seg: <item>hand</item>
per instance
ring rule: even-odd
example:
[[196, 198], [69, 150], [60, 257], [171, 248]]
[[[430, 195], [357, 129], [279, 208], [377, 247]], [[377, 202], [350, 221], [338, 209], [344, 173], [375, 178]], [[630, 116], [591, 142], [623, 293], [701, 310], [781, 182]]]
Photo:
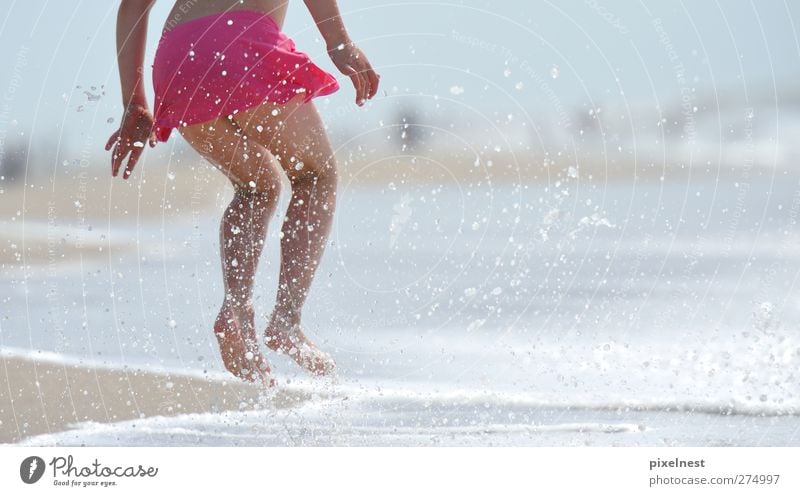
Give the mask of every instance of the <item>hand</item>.
[[112, 176], [116, 177], [124, 159], [130, 153], [123, 175], [123, 179], [128, 179], [144, 149], [144, 143], [148, 142], [151, 147], [155, 147], [156, 141], [154, 130], [154, 120], [152, 114], [146, 106], [139, 104], [130, 104], [124, 113], [120, 128], [111, 135], [105, 147], [108, 152], [113, 146], [112, 159]]
[[363, 52], [351, 42], [347, 43], [343, 43], [328, 50], [331, 59], [338, 69], [345, 75], [350, 77], [356, 91], [356, 104], [360, 106], [368, 99], [372, 99], [377, 92], [379, 83], [380, 76], [375, 72]]

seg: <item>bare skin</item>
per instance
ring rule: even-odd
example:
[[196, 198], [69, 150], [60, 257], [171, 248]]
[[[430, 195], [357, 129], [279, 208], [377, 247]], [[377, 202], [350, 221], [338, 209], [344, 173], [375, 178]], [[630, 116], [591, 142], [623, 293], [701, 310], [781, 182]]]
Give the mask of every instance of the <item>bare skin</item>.
[[[268, 103], [225, 117], [180, 128], [179, 132], [189, 144], [228, 177], [234, 188], [234, 197], [224, 212], [220, 225], [220, 251], [225, 293], [214, 327], [224, 365], [237, 378], [270, 386], [274, 385], [267, 360], [259, 349], [252, 300], [254, 278], [266, 237], [269, 220], [275, 213], [281, 188], [281, 172], [287, 176], [291, 185], [291, 199], [281, 227], [281, 259], [277, 298], [264, 333], [264, 342], [271, 350], [287, 354], [309, 373], [323, 375], [332, 373], [336, 363], [304, 334], [301, 322], [302, 311], [329, 236], [336, 200], [336, 164], [324, 125], [313, 103], [304, 103], [299, 96], [283, 105]], [[117, 20], [118, 55], [125, 110], [120, 128], [109, 139], [105, 149], [112, 150], [112, 174], [116, 176], [127, 156], [123, 179], [129, 177], [147, 142], [155, 146], [152, 115], [148, 109], [141, 78], [144, 55], [147, 15], [154, 0], [122, 0]], [[379, 78], [364, 55], [351, 41], [345, 30], [335, 0], [306, 0], [306, 4], [328, 46], [328, 52], [337, 68], [352, 80], [358, 106], [376, 94]], [[265, 12], [282, 25], [287, 5], [286, 0], [208, 0], [204, 2], [177, 2], [164, 27], [166, 31], [183, 22], [213, 13], [240, 8]]]
[[[230, 179], [235, 189], [234, 199], [226, 211], [220, 230], [226, 298], [220, 313], [232, 314], [240, 323], [253, 318], [245, 312], [251, 301], [254, 277], [265, 239], [268, 221], [274, 212], [280, 190], [279, 167], [283, 169], [291, 184], [292, 196], [281, 229], [281, 263], [276, 303], [265, 333], [265, 342], [270, 349], [286, 353], [310, 372], [321, 375], [331, 372], [334, 366], [331, 359], [318, 352], [316, 345], [307, 338], [300, 327], [303, 307], [325, 247], [335, 208], [336, 180], [336, 166], [323, 124], [314, 106], [298, 98], [281, 107], [267, 104], [237, 114], [232, 119], [221, 117], [212, 122], [183, 127], [179, 131], [194, 148], [222, 170]], [[316, 352], [301, 354], [302, 347]]]

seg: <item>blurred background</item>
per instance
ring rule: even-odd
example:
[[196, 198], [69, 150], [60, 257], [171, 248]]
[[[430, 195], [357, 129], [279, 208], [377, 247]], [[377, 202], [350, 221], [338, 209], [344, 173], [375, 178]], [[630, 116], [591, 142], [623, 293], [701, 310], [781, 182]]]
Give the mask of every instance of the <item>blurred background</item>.
[[[335, 353], [344, 377], [362, 391], [377, 384], [428, 392], [421, 399], [403, 394], [364, 401], [366, 412], [393, 410], [407, 425], [436, 426], [436, 416], [507, 424], [530, 423], [530, 408], [563, 407], [553, 418], [573, 418], [576, 405], [617, 409], [645, 405], [645, 410], [794, 415], [800, 410], [795, 374], [800, 361], [797, 294], [800, 131], [800, 7], [792, 2], [712, 1], [458, 1], [446, 2], [339, 0], [349, 31], [381, 75], [381, 90], [363, 109], [356, 106], [348, 80], [338, 75], [342, 90], [315, 101], [329, 129], [341, 172], [336, 226], [306, 312], [309, 335]], [[208, 373], [223, 370], [210, 330], [222, 297], [217, 240], [217, 222], [232, 193], [223, 176], [187, 147], [179, 135], [147, 151], [130, 180], [110, 180], [110, 156], [102, 148], [122, 114], [114, 38], [117, 1], [11, 1], [0, 22], [0, 222], [4, 235], [0, 242], [0, 349], [52, 353], [108, 365], [171, 366]], [[336, 73], [303, 2], [291, 4], [284, 30], [319, 66]], [[278, 217], [274, 218], [256, 289], [260, 324], [272, 307], [278, 257]], [[682, 442], [736, 444], [741, 424], [726, 431], [718, 422], [688, 441], [675, 431], [621, 443]], [[146, 63], [148, 70], [171, 2], [158, 1], [151, 14]], [[748, 440], [752, 444], [796, 443], [796, 416], [781, 428]], [[455, 404], [435, 391], [460, 391], [471, 401]], [[276, 357], [276, 369], [294, 373], [289, 362]], [[375, 416], [365, 415], [375, 437], [380, 430]], [[516, 401], [496, 399], [499, 392], [515, 395]], [[421, 415], [410, 403], [440, 414]]]
[[[317, 101], [343, 154], [343, 166], [393, 154], [440, 156], [477, 152], [515, 155], [517, 173], [542, 177], [549, 161], [632, 175], [668, 168], [716, 171], [742, 165], [746, 121], [752, 113], [752, 166], [786, 169], [798, 153], [791, 137], [797, 130], [798, 42], [794, 28], [795, 14], [786, 2], [757, 5], [747, 1], [674, 3], [606, 1], [556, 2], [371, 2], [352, 0], [341, 3], [352, 35], [381, 70], [384, 87], [366, 110], [352, 105], [353, 91], [345, 84], [339, 93]], [[2, 27], [2, 125], [6, 182], [25, 173], [50, 175], [85, 153], [99, 168], [105, 140], [115, 128], [121, 113], [114, 38], [117, 3], [83, 1], [69, 3], [13, 2], [4, 15]], [[335, 73], [303, 2], [292, 3], [284, 29], [318, 64]], [[147, 63], [148, 70], [171, 2], [158, 1], [151, 13]], [[177, 138], [148, 154], [148, 163], [160, 163], [184, 150], [184, 142]], [[353, 139], [362, 147], [361, 154], [350, 156]]]

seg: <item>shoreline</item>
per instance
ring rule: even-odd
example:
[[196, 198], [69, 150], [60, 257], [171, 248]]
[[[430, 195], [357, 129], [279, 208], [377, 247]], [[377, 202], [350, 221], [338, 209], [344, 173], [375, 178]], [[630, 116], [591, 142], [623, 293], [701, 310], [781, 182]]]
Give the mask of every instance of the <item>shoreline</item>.
[[169, 417], [181, 414], [248, 410], [265, 405], [277, 409], [287, 408], [308, 400], [308, 394], [283, 388], [262, 396], [262, 390], [256, 386], [239, 382], [233, 377], [230, 381], [211, 376], [203, 378], [200, 374], [181, 374], [169, 371], [160, 372], [146, 371], [138, 368], [118, 369], [56, 362], [0, 353], [0, 444], [16, 443], [36, 435], [58, 433], [72, 429], [76, 424], [88, 422], [109, 423], [159, 416]]

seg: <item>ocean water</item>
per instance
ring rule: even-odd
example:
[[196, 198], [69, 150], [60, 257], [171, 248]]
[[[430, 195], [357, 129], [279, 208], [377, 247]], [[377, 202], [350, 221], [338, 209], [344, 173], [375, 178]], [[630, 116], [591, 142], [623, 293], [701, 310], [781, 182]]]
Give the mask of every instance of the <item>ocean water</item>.
[[[83, 424], [70, 431], [28, 439], [30, 444], [159, 445], [800, 445], [800, 334], [796, 281], [800, 270], [796, 222], [800, 201], [800, 177], [767, 169], [725, 175], [598, 183], [573, 170], [549, 185], [456, 181], [446, 184], [389, 183], [384, 187], [341, 187], [337, 209], [337, 221], [305, 313], [307, 333], [336, 357], [339, 371], [334, 381], [308, 379], [286, 358], [269, 355], [281, 388], [302, 396], [300, 406], [151, 418], [113, 424]], [[96, 227], [82, 234], [84, 240], [108, 243], [106, 255], [52, 265], [8, 268], [2, 274], [3, 321], [0, 347], [54, 353], [67, 359], [115, 367], [126, 365], [185, 370], [218, 378], [223, 370], [210, 329], [222, 298], [217, 239], [218, 212], [204, 212], [171, 221]], [[277, 272], [277, 225], [272, 225], [256, 288], [259, 327], [271, 309]], [[31, 224], [30, 237], [44, 232]]]

